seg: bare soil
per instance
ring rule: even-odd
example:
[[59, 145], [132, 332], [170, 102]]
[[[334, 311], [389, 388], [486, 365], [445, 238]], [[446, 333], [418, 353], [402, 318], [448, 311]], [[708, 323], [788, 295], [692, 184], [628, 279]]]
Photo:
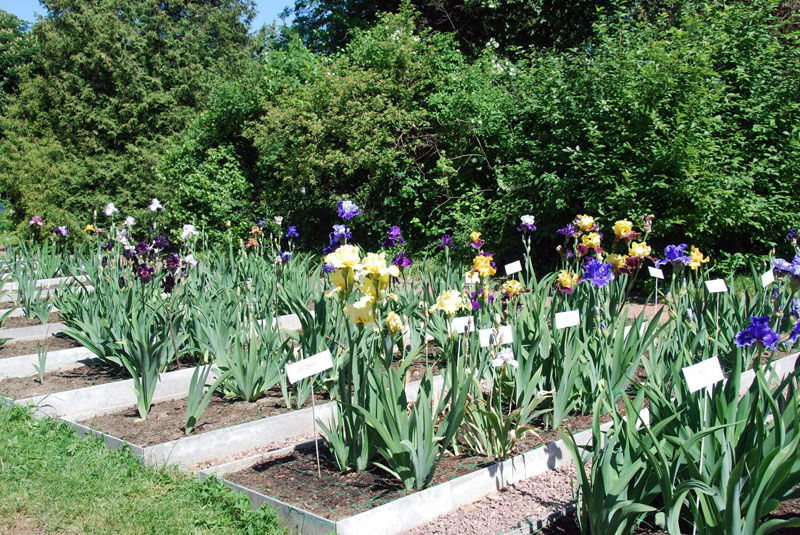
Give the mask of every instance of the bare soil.
[[[18, 316], [15, 318], [9, 318], [3, 322], [3, 329], [15, 329], [19, 327], [34, 327], [42, 324], [37, 318], [29, 319], [23, 316]], [[61, 316], [58, 315], [58, 312], [52, 312], [47, 319], [47, 323], [57, 323], [61, 321]]]
[[0, 359], [24, 355], [37, 354], [39, 346], [46, 346], [47, 352], [81, 347], [77, 341], [71, 338], [63, 336], [49, 336], [46, 343], [40, 340], [23, 342], [15, 342], [4, 345], [0, 351]]
[[24, 399], [30, 397], [67, 391], [111, 382], [130, 377], [127, 373], [118, 369], [113, 369], [97, 360], [90, 360], [88, 364], [70, 370], [45, 373], [44, 383], [40, 383], [38, 374], [21, 378], [11, 378], [0, 381], [0, 395], [17, 399]]
[[[141, 420], [136, 407], [79, 422], [94, 429], [143, 447], [164, 443], [186, 436], [184, 431], [187, 412], [187, 398], [153, 404], [147, 420]], [[279, 386], [267, 391], [267, 395], [251, 403], [223, 398], [216, 394], [204, 411], [192, 434], [198, 434], [285, 413], [293, 410], [286, 407], [284, 399]], [[327, 402], [327, 396], [317, 393], [317, 404]]]
[[[7, 329], [42, 325], [37, 318], [30, 319], [23, 317], [12, 317], [14, 318], [9, 318], [3, 323], [2, 328]], [[50, 314], [48, 319], [48, 323], [56, 323], [61, 321], [61, 318], [57, 311]]]
[[[230, 475], [226, 479], [286, 502], [334, 521], [374, 508], [412, 493], [403, 489], [402, 485], [383, 470], [374, 466], [362, 472], [339, 472], [332, 455], [325, 445], [320, 444], [320, 453], [322, 477], [317, 476], [316, 454], [313, 448], [296, 450], [282, 457], [265, 461]], [[493, 460], [485, 456], [462, 454], [458, 456], [445, 455], [436, 469], [432, 486], [467, 474], [493, 464]], [[528, 434], [519, 445], [519, 451], [527, 451], [560, 438], [557, 430], [549, 430], [534, 434]], [[573, 417], [564, 424], [574, 430], [583, 430], [591, 425], [591, 415]]]

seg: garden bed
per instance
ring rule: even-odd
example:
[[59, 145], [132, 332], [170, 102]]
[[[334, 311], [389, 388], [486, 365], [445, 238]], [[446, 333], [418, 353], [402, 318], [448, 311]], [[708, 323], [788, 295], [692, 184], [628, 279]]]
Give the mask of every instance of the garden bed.
[[[16, 317], [10, 317], [3, 323], [2, 328], [7, 329], [43, 325], [37, 318], [28, 319], [23, 316], [18, 316]], [[60, 322], [61, 318], [58, 312], [53, 312], [49, 315], [48, 322], [50, 324]]]
[[[121, 370], [112, 368], [102, 363], [98, 360], [94, 360], [89, 363], [69, 370], [52, 371], [45, 374], [44, 382], [40, 384], [38, 375], [5, 379], [0, 382], [0, 395], [15, 399], [21, 399], [104, 384], [127, 378], [128, 374]], [[31, 372], [35, 373], [33, 367]]]
[[0, 350], [0, 359], [19, 356], [23, 355], [36, 354], [40, 347], [46, 347], [48, 352], [66, 349], [76, 348], [82, 346], [75, 340], [65, 336], [49, 336], [46, 342], [41, 340], [34, 340], [14, 342], [8, 342]]
[[[187, 411], [187, 397], [153, 404], [147, 420], [141, 420], [137, 409], [133, 407], [117, 412], [79, 421], [79, 423], [90, 428], [140, 446], [145, 447], [183, 438]], [[267, 391], [265, 396], [251, 403], [226, 399], [216, 394], [203, 413], [191, 435], [195, 435], [294, 411], [286, 406], [279, 386]], [[327, 394], [317, 394], [317, 400], [327, 402]]]
[[[550, 430], [537, 435], [529, 435], [520, 443], [520, 449], [526, 453], [498, 463], [484, 456], [445, 456], [435, 472], [433, 486], [420, 491], [407, 491], [378, 467], [359, 473], [340, 473], [326, 447], [321, 444], [322, 478], [317, 476], [316, 457], [312, 443], [232, 463], [201, 472], [202, 477], [220, 475], [235, 488], [246, 491], [254, 504], [266, 502], [278, 507], [285, 520], [299, 528], [302, 533], [325, 533], [334, 529], [338, 533], [397, 533], [485, 495], [500, 488], [565, 464], [569, 457], [558, 438], [558, 431]], [[564, 424], [572, 429], [586, 429], [591, 423], [591, 415], [573, 417]], [[397, 521], [396, 515], [405, 515], [413, 508], [420, 508], [413, 519]], [[576, 438], [581, 444], [590, 438], [590, 432], [582, 432]], [[306, 521], [310, 518], [317, 518], [312, 525]]]

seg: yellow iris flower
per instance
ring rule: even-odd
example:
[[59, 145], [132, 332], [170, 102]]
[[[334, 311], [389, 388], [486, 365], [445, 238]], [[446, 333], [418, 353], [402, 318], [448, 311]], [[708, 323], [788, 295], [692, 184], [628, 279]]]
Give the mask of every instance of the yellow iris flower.
[[595, 223], [593, 216], [585, 215], [580, 215], [576, 218], [578, 226], [582, 231], [587, 231], [592, 229]]
[[633, 228], [632, 222], [626, 219], [616, 221], [613, 227], [616, 237], [620, 238], [632, 232]]
[[651, 254], [651, 247], [646, 244], [646, 242], [636, 243], [638, 242], [632, 242], [629, 248], [629, 255], [633, 257], [643, 258]]
[[591, 232], [583, 236], [582, 237], [582, 241], [583, 245], [596, 249], [600, 247], [601, 243], [601, 238], [598, 232]]
[[703, 255], [703, 254], [698, 248], [693, 245], [691, 248], [689, 267], [694, 270], [697, 270], [701, 265], [710, 261], [709, 257]]

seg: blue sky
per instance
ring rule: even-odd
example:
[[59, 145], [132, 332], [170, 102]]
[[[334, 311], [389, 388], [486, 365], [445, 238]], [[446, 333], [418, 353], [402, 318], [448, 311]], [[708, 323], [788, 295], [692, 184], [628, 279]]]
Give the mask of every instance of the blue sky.
[[[280, 22], [278, 15], [288, 5], [294, 5], [294, 0], [255, 0], [258, 12], [254, 20], [252, 25], [254, 29], [258, 28], [263, 24], [271, 24], [273, 20]], [[0, 0], [0, 8], [14, 14], [24, 20], [31, 22], [35, 20], [34, 13], [44, 15], [45, 11], [41, 6], [37, 0]]]

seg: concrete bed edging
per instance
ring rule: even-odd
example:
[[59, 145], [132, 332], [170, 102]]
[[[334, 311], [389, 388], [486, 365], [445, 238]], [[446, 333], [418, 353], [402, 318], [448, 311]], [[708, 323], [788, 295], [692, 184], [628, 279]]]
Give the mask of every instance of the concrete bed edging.
[[[66, 349], [48, 352], [45, 367], [46, 372], [72, 369], [81, 366], [83, 361], [95, 359], [97, 355], [83, 347]], [[38, 354], [30, 354], [0, 359], [0, 391], [2, 391], [2, 381], [5, 379], [31, 376], [36, 373], [34, 366], [38, 364]]]
[[[59, 286], [65, 282], [84, 282], [88, 279], [86, 275], [80, 275], [76, 276], [59, 277], [46, 279], [37, 279], [36, 288], [50, 288]], [[0, 292], [17, 292], [19, 288], [17, 282], [10, 282], [4, 284], [0, 290]]]
[[59, 322], [56, 323], [6, 329], [0, 329], [0, 338], [6, 339], [6, 344], [44, 340], [48, 336], [60, 333], [66, 329], [66, 324]]
[[[137, 401], [133, 386], [133, 379], [126, 379], [103, 384], [16, 400], [16, 404], [35, 407], [34, 416], [47, 416], [65, 419], [80, 420], [102, 415], [137, 406]], [[161, 374], [153, 398], [153, 403], [180, 398], [187, 394], [189, 383], [195, 368], [187, 368]]]
[[[80, 347], [68, 349], [48, 352], [46, 364], [46, 371], [65, 370], [80, 366], [80, 361], [97, 357], [86, 348]], [[24, 377], [36, 374], [33, 364], [38, 364], [38, 354], [30, 354], [0, 359], [0, 381], [7, 378]], [[291, 330], [299, 330], [301, 327], [299, 319], [295, 314], [281, 315], [276, 320], [279, 327]], [[25, 338], [13, 337], [5, 343], [8, 344], [21, 341], [32, 341]], [[52, 330], [51, 334], [62, 332], [65, 327], [58, 327], [57, 330]], [[11, 329], [4, 330], [0, 329], [0, 339], [4, 332], [11, 331]], [[51, 325], [51, 329], [56, 325], [64, 325], [60, 323]], [[41, 329], [43, 326], [32, 326]], [[29, 329], [32, 327], [25, 327], [20, 329]], [[31, 340], [38, 340], [41, 338], [37, 337]]]

